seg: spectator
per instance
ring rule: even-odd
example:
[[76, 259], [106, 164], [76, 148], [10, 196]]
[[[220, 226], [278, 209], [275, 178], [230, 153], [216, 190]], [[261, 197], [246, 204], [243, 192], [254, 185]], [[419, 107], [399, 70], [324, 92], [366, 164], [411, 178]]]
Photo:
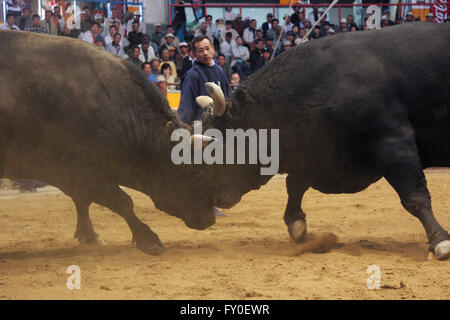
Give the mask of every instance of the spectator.
[[306, 21], [305, 16], [303, 12], [300, 12], [298, 15], [299, 22], [298, 23], [299, 29], [301, 29], [305, 27], [304, 25], [305, 21]]
[[232, 12], [232, 6], [226, 6], [225, 10], [226, 10], [224, 14], [224, 19], [225, 21], [229, 21], [231, 22], [235, 20], [236, 18], [236, 13]]
[[305, 20], [304, 23], [304, 28], [306, 33], [310, 30], [312, 26], [310, 21], [309, 20]]
[[268, 64], [270, 62], [271, 58], [271, 53], [269, 49], [265, 48], [264, 50], [263, 48], [263, 57], [264, 65]]
[[[46, 10], [45, 13], [45, 19], [41, 21], [41, 26], [46, 28], [48, 32], [48, 34], [55, 35], [59, 34], [58, 33], [58, 24], [54, 22], [52, 10]], [[91, 42], [93, 43], [93, 39]]]
[[415, 21], [414, 16], [412, 12], [407, 12], [406, 19], [404, 22], [406, 23], [410, 22], [414, 22]]
[[[292, 44], [290, 41], [286, 40], [284, 41], [283, 42], [282, 52], [288, 51], [290, 48], [291, 50]], [[320, 26], [319, 29], [320, 31]]]
[[278, 52], [277, 53], [277, 48], [275, 48], [275, 46], [273, 38], [269, 36], [266, 40], [265, 43], [265, 47], [269, 50], [271, 55], [275, 52], [274, 57], [276, 57]]
[[391, 20], [390, 12], [389, 10], [385, 10], [384, 13], [384, 15], [386, 15], [388, 19], [389, 25], [390, 26], [397, 24], [395, 23]]
[[398, 16], [397, 18], [396, 16], [395, 24], [399, 24], [403, 23], [403, 21], [402, 17]]
[[20, 17], [22, 16], [21, 1], [15, 0], [8, 0], [7, 3], [7, 16], [13, 15], [14, 19], [13, 25], [16, 25], [16, 27], [19, 23]]
[[171, 65], [170, 65], [167, 63], [163, 63], [161, 66], [161, 76], [160, 74], [157, 78], [158, 82], [161, 81], [165, 81], [167, 84], [167, 88], [170, 90], [176, 90], [175, 79], [171, 74]]
[[347, 17], [347, 30], [350, 31], [351, 31], [351, 27], [354, 26], [355, 26], [357, 30], [357, 26], [355, 22], [354, 23], [354, 19], [353, 15], [349, 14]]
[[165, 35], [165, 44], [161, 46], [160, 51], [164, 48], [166, 48], [170, 50], [173, 48], [176, 49], [176, 46], [174, 44], [175, 36], [171, 33], [169, 33]]
[[227, 63], [227, 61], [224, 55], [223, 54], [219, 54], [217, 58], [217, 63], [223, 70], [227, 79], [229, 79], [231, 74], [231, 68], [229, 63]]
[[144, 62], [141, 67], [144, 73], [152, 83], [157, 82], [157, 76], [156, 76], [152, 73], [151, 64], [148, 62]]
[[182, 42], [181, 44], [180, 42], [179, 51], [181, 51], [177, 53], [175, 59], [175, 63], [177, 71], [178, 76], [181, 78], [182, 78], [184, 74], [182, 69], [183, 65], [183, 62], [186, 57], [188, 57], [189, 53], [189, 46], [186, 42]]
[[26, 26], [28, 26], [32, 24], [32, 17], [30, 13], [30, 8], [28, 7], [24, 7], [22, 10], [22, 15], [19, 19], [18, 23], [17, 27], [18, 26], [20, 30], [25, 30]]
[[213, 35], [207, 30], [207, 26], [206, 22], [202, 22], [200, 25], [200, 27], [195, 31], [194, 36], [195, 37], [203, 36], [207, 36], [211, 41], [213, 44], [214, 40]]
[[[175, 13], [174, 18], [172, 22], [174, 26], [175, 35], [179, 38], [180, 41], [184, 42], [186, 33], [186, 17], [185, 8], [181, 6], [182, 7], [175, 7], [174, 12]], [[176, 0], [174, 4], [185, 4], [180, 0]]]
[[213, 57], [215, 56], [214, 46], [209, 37], [205, 36], [195, 37], [192, 43], [194, 54], [196, 60], [192, 68], [185, 75], [181, 90], [181, 94], [180, 105], [178, 109], [178, 115], [181, 120], [186, 123], [190, 123], [194, 120], [200, 120], [204, 110], [196, 104], [195, 98], [202, 95], [208, 95], [204, 86], [205, 82], [213, 82], [220, 86], [226, 99], [231, 95], [231, 89], [222, 69], [214, 63]]
[[[98, 26], [102, 28], [103, 31], [105, 27], [104, 21], [104, 19], [102, 15], [103, 14], [98, 13], [94, 15], [94, 19], [96, 23], [97, 21]], [[103, 33], [102, 36], [104, 36]]]
[[180, 78], [181, 76], [181, 85], [179, 86], [182, 86], [184, 78], [186, 74], [191, 68], [195, 60], [194, 52], [193, 51], [191, 47], [189, 47], [189, 51], [187, 56], [183, 59], [181, 73]]
[[433, 21], [434, 17], [432, 13], [428, 13], [426, 16], [426, 22], [435, 22]]
[[265, 21], [262, 25], [262, 28], [264, 36], [264, 38], [267, 38], [268, 35], [267, 34], [268, 30], [272, 29], [272, 25], [273, 15], [272, 13], [268, 13], [266, 17], [266, 23]]
[[226, 58], [228, 64], [230, 64], [232, 59], [232, 47], [236, 45], [231, 32], [228, 32], [225, 37], [225, 41], [223, 41], [220, 45], [220, 51]]
[[157, 50], [155, 52], [160, 48], [160, 42], [161, 44], [164, 37], [164, 35], [161, 30], [161, 24], [155, 24], [155, 33], [154, 31], [151, 35], [151, 39], [153, 50], [156, 47]]
[[132, 24], [132, 31], [127, 33], [127, 38], [129, 42], [130, 47], [132, 47], [139, 46], [142, 42], [143, 38], [143, 34], [140, 30], [140, 27], [139, 22], [135, 21]]
[[303, 28], [299, 30], [299, 37], [295, 40], [295, 44], [297, 45], [308, 42], [309, 40], [306, 38], [305, 40], [306, 32], [304, 28]]
[[389, 20], [387, 16], [385, 15], [384, 14], [381, 18], [381, 28], [388, 27], [389, 25]]
[[33, 14], [32, 19], [32, 24], [29, 25], [25, 27], [25, 31], [32, 32], [40, 33], [44, 33], [47, 34], [48, 32], [46, 28], [41, 26], [40, 16], [37, 14]]
[[225, 28], [220, 30], [219, 37], [220, 44], [221, 43], [226, 40], [225, 39], [226, 33], [230, 32], [232, 35], [232, 40], [234, 40], [239, 36], [238, 32], [234, 29], [232, 27], [232, 22], [230, 21], [226, 21], [225, 24]]
[[214, 23], [213, 25], [213, 20], [211, 15], [207, 15], [205, 19], [206, 27], [206, 29], [209, 34], [213, 36], [213, 38], [218, 38], [218, 30], [216, 25]]
[[115, 25], [113, 24], [109, 26], [109, 32], [105, 37], [105, 41], [106, 45], [109, 45], [113, 40], [114, 35], [117, 33], [117, 30]]
[[134, 64], [139, 68], [141, 68], [142, 64], [143, 63], [139, 60], [140, 52], [140, 48], [137, 46], [131, 46], [130, 55], [125, 59], [128, 61]]
[[90, 30], [92, 25], [95, 21], [92, 19], [90, 10], [88, 7], [84, 7], [80, 14], [80, 28], [82, 33], [86, 32]]
[[321, 33], [320, 26], [318, 25], [317, 24], [314, 28], [313, 32], [310, 34], [309, 39], [309, 40], [316, 39], [320, 38], [322, 36]]
[[66, 22], [64, 18], [61, 14], [61, 10], [59, 6], [54, 6], [53, 11], [54, 9], [53, 16], [54, 22], [58, 27], [58, 34], [60, 34], [61, 35], [63, 33], [64, 27], [66, 24]]
[[232, 27], [238, 32], [239, 36], [243, 36], [244, 26], [241, 15], [239, 13], [233, 23]]
[[160, 59], [156, 57], [155, 57], [150, 61], [151, 73], [149, 76], [150, 81], [151, 81], [155, 83], [157, 82], [157, 78], [159, 74], [160, 76]]
[[[175, 47], [174, 48], [173, 46], [169, 48], [169, 61], [171, 61], [175, 63], [176, 61], [176, 55], [178, 51]], [[176, 65], [175, 66], [176, 68]]]
[[283, 24], [282, 29], [283, 27], [283, 32], [286, 33], [292, 31], [292, 29], [294, 25], [290, 20], [290, 16], [286, 14], [283, 19]]
[[290, 42], [292, 44], [294, 44], [296, 36], [294, 32], [290, 31], [292, 32], [288, 32], [286, 35], [286, 40]]
[[162, 64], [167, 63], [171, 66], [171, 72], [174, 79], [177, 79], [178, 76], [177, 75], [176, 67], [173, 61], [170, 61], [170, 54], [168, 49], [167, 48], [163, 48], [160, 53], [161, 57], [161, 62], [160, 66], [161, 68]]
[[113, 40], [110, 44], [106, 46], [106, 51], [121, 58], [125, 58], [127, 56], [126, 55], [123, 48], [121, 44], [121, 35], [120, 33], [116, 33], [113, 38]]
[[264, 34], [261, 28], [260, 28], [256, 30], [256, 36], [254, 41], [259, 40], [263, 40], [264, 42]]
[[[176, 35], [175, 34], [174, 28], [172, 25], [168, 25], [166, 29], [166, 35], [168, 34], [172, 34], [174, 37], [174, 39], [172, 43], [176, 48], [178, 48], [180, 41]], [[166, 39], [164, 35], [160, 43], [160, 47], [166, 44]]]
[[104, 50], [105, 48], [105, 41], [103, 36], [102, 35], [98, 35], [95, 38], [95, 40], [94, 44], [98, 47]]
[[232, 47], [232, 61], [231, 65], [232, 69], [236, 71], [242, 76], [247, 76], [249, 73], [249, 67], [247, 63], [248, 59], [249, 61], [250, 56], [248, 48], [243, 45], [243, 41], [242, 37], [237, 37], [236, 41], [236, 45]]
[[299, 25], [300, 21], [299, 16], [301, 7], [298, 5], [294, 5], [294, 12], [290, 17], [290, 21], [295, 25]]
[[20, 30], [19, 27], [18, 27], [14, 24], [15, 20], [15, 16], [12, 14], [8, 13], [6, 20], [6, 23], [3, 24], [0, 28], [0, 29], [7, 30]]
[[141, 16], [139, 11], [136, 11], [135, 15], [134, 13], [134, 18], [130, 19], [127, 23], [126, 29], [128, 34], [131, 31], [135, 31], [134, 27], [133, 25], [134, 23], [138, 23], [138, 30], [136, 30], [137, 32], [141, 32], [143, 34], [145, 31], [145, 25], [140, 21]]
[[313, 24], [319, 19], [321, 13], [318, 7], [316, 5], [314, 8], [313, 6], [313, 11], [309, 14], [308, 19], [312, 25]]
[[255, 40], [256, 36], [256, 20], [254, 19], [253, 18], [250, 22], [249, 27], [244, 30], [243, 37], [244, 42], [249, 46]]
[[91, 43], [94, 43], [96, 35], [98, 35], [98, 24], [95, 22], [91, 24], [91, 30], [85, 32], [80, 34], [79, 38], [84, 41]]
[[140, 50], [141, 50], [139, 58], [140, 59], [142, 63], [148, 62], [153, 58], [155, 57], [155, 53], [153, 49], [150, 45], [150, 40], [148, 36], [148, 34], [146, 39], [145, 37], [142, 41], [142, 43], [140, 46]]
[[348, 31], [347, 26], [347, 19], [343, 18], [340, 21], [339, 29], [336, 31], [341, 32], [346, 32]]
[[267, 31], [267, 37], [272, 39], [277, 42], [281, 32], [281, 28], [279, 27], [279, 23], [278, 19], [273, 19], [272, 22], [272, 28]]
[[254, 51], [250, 54], [250, 69], [252, 73], [255, 72], [264, 66], [263, 49], [264, 51], [264, 41], [260, 39], [256, 41], [256, 47]]
[[[106, 18], [105, 21], [105, 27], [109, 29], [109, 28], [112, 24], [113, 26], [114, 20], [118, 19], [118, 15], [117, 14], [118, 12], [116, 8], [117, 7], [113, 7], [110, 9], [111, 13], [110, 17]], [[121, 30], [116, 30], [119, 31]]]
[[233, 92], [240, 84], [240, 76], [238, 72], [233, 72], [231, 75], [230, 86]]

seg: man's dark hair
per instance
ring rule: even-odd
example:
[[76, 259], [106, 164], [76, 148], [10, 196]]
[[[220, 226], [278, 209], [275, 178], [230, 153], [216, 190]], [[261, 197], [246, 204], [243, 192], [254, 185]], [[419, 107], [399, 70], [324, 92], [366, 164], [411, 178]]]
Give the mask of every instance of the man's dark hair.
[[99, 24], [96, 22], [93, 22], [91, 25], [91, 29], [94, 25], [98, 25], [96, 26], [99, 27]]
[[276, 21], [278, 24], [279, 22], [279, 20], [278, 19], [274, 19], [273, 18], [272, 23]]
[[39, 14], [33, 14], [32, 16], [32, 20], [37, 17], [37, 18], [41, 19], [40, 18]]
[[8, 13], [6, 17], [6, 19], [7, 19], [12, 16], [13, 17], [15, 18], [14, 14], [10, 13]]
[[45, 10], [45, 13], [51, 13], [53, 16], [53, 12], [50, 10]]
[[195, 44], [202, 41], [206, 39], [208, 39], [208, 40], [212, 46], [213, 44], [211, 42], [210, 38], [208, 36], [204, 35], [200, 35], [200, 36], [195, 37], [192, 41], [191, 45], [193, 49], [194, 53], [196, 50]]
[[228, 20], [226, 22], [225, 20], [225, 25], [232, 25], [232, 21]]
[[225, 55], [221, 54], [219, 54], [218, 57], [224, 57], [225, 59]]
[[112, 24], [111, 26], [110, 24], [109, 30], [111, 30], [111, 28], [116, 28], [116, 26]]
[[231, 39], [233, 35], [232, 32], [226, 32], [225, 36], [227, 37], [231, 37]]
[[171, 67], [170, 64], [166, 63], [164, 63], [161, 67], [161, 72], [166, 69], [170, 69], [171, 71]]
[[256, 19], [252, 19], [251, 18], [250, 23], [255, 22], [256, 22]]
[[144, 62], [141, 67], [143, 71], [145, 66], [145, 65], [149, 65], [151, 69], [151, 64], [148, 62]]
[[205, 18], [206, 21], [208, 18], [212, 18], [212, 16], [211, 15], [207, 15]]

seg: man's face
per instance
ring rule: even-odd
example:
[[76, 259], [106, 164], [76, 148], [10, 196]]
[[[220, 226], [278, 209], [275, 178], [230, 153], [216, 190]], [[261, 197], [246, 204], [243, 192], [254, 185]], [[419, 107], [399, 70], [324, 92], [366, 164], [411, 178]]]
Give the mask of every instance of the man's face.
[[166, 42], [169, 46], [170, 45], [173, 43], [174, 39], [175, 38], [169, 37], [166, 38]]
[[119, 44], [121, 39], [121, 35], [117, 33], [114, 37], [114, 38], [113, 42], [117, 45]]
[[115, 26], [111, 26], [109, 30], [110, 35], [113, 36], [114, 36], [115, 32], [116, 34], [116, 30]]
[[217, 60], [219, 66], [224, 66], [226, 63], [225, 57], [223, 56], [219, 56]]
[[50, 20], [52, 16], [52, 13], [47, 11], [46, 13], [45, 11], [45, 18], [46, 20]]
[[278, 21], [276, 20], [274, 21], [273, 22], [273, 28], [276, 29], [278, 28]]
[[161, 33], [161, 26], [157, 26], [155, 29], [155, 32], [160, 33]]
[[240, 38], [236, 38], [236, 43], [238, 46], [242, 46], [243, 42], [242, 38], [238, 37]]
[[210, 39], [203, 39], [202, 41], [198, 42], [195, 43], [194, 52], [195, 50], [195, 57], [202, 63], [209, 66], [212, 64], [213, 58], [215, 54], [214, 48], [211, 44], [209, 40]]
[[174, 56], [175, 58], [176, 52], [175, 48], [171, 48], [169, 51], [169, 57], [173, 58]]
[[226, 42], [230, 43], [232, 39], [232, 36], [225, 36], [225, 38]]
[[300, 21], [303, 21], [304, 19], [305, 18], [303, 13], [299, 13], [299, 15], [298, 16]]
[[158, 71], [159, 69], [160, 62], [158, 60], [154, 60], [151, 64], [151, 67], [153, 71]]
[[133, 31], [138, 32], [139, 28], [139, 24], [137, 23], [133, 23], [132, 27]]
[[144, 42], [146, 43], [142, 43], [142, 49], [145, 51], [147, 51], [150, 45], [150, 43]]
[[187, 46], [182, 46], [181, 45], [180, 50], [183, 55], [186, 55], [188, 53], [189, 49]]
[[263, 54], [263, 58], [266, 60], [269, 60], [270, 58], [270, 52], [269, 51], [265, 51]]
[[143, 72], [144, 70], [144, 73], [148, 75], [151, 74], [151, 66], [149, 64], [145, 64], [144, 67]]
[[36, 27], [40, 25], [40, 18], [38, 17], [34, 17], [33, 20], [33, 25], [36, 26]]
[[256, 33], [256, 37], [259, 39], [263, 39], [263, 32], [261, 31], [259, 31]]
[[92, 24], [91, 31], [93, 34], [97, 34], [98, 32], [98, 27], [95, 23], [93, 26]]
[[348, 23], [353, 23], [353, 16], [352, 15], [348, 15], [347, 19]]
[[204, 22], [203, 22], [200, 27], [200, 28], [202, 31], [206, 31], [207, 28], [207, 24]]
[[171, 26], [167, 28], [167, 33], [170, 33], [174, 34], [174, 28]]
[[231, 77], [231, 82], [235, 84], [238, 84], [240, 81], [240, 77], [238, 73], [233, 73]]
[[120, 28], [120, 22], [119, 21], [115, 21], [114, 23], [115, 29], [116, 27], [116, 32], [119, 32]]
[[212, 17], [207, 17], [206, 19], [206, 23], [209, 24], [213, 23], [212, 22]]
[[406, 18], [408, 22], [412, 22], [413, 20], [413, 16], [409, 15], [407, 15]]
[[168, 61], [169, 59], [169, 50], [165, 49], [161, 51], [161, 57], [163, 61]]
[[264, 48], [264, 42], [262, 41], [258, 41], [256, 44], [256, 48], [260, 51]]
[[54, 10], [54, 14], [58, 16], [60, 15], [60, 8], [59, 7], [55, 7]]
[[433, 22], [433, 17], [431, 17], [427, 16], [426, 19], [427, 22]]
[[256, 21], [252, 20], [254, 21], [251, 21], [250, 26], [253, 30], [254, 29], [256, 28]]
[[85, 13], [85, 17], [88, 18], [90, 18], [91, 14], [89, 9], [84, 9]]
[[22, 15], [25, 17], [29, 16], [30, 12], [31, 11], [27, 8], [25, 8], [24, 10], [23, 8]]
[[15, 16], [9, 16], [7, 19], [7, 24], [11, 26], [13, 25], [15, 20], [14, 17]]
[[134, 48], [133, 51], [133, 58], [138, 59], [140, 55], [140, 48], [136, 47], [138, 48]]
[[272, 22], [273, 18], [272, 16], [267, 16], [267, 22], [270, 23]]
[[99, 47], [103, 47], [103, 42], [101, 41], [97, 41], [96, 40], [95, 45]]
[[272, 39], [268, 39], [267, 41], [266, 39], [266, 46], [269, 47], [269, 48], [273, 46], [273, 40]]

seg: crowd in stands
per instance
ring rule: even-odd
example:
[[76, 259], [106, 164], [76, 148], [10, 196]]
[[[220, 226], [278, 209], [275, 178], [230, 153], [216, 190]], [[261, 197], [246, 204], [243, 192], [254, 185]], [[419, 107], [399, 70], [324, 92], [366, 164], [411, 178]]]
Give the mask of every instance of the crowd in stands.
[[[164, 31], [160, 24], [154, 24], [154, 32], [148, 34], [144, 24], [140, 22], [140, 17], [138, 13], [132, 19], [124, 23], [118, 19], [114, 7], [110, 18], [105, 19], [101, 14], [92, 15], [88, 7], [83, 8], [80, 14], [79, 28], [67, 25], [58, 5], [53, 7], [53, 11], [47, 9], [43, 20], [38, 14], [31, 14], [29, 7], [8, 9], [6, 22], [0, 29], [18, 30], [77, 38], [90, 43], [117, 56], [136, 64], [150, 79], [164, 90], [180, 88], [183, 76], [191, 67], [195, 58], [190, 45], [186, 40], [199, 35], [207, 35], [216, 48], [216, 63], [222, 67], [233, 88], [239, 85], [240, 81], [270, 62], [271, 58], [275, 57], [294, 46], [323, 37], [333, 36], [337, 33], [348, 32], [360, 32], [368, 29], [364, 21], [363, 25], [357, 25], [352, 15], [342, 18], [337, 25], [330, 23], [325, 15], [306, 39], [305, 36], [322, 14], [316, 6], [306, 18], [301, 6], [294, 6], [294, 12], [280, 20], [273, 17], [272, 13], [268, 13], [265, 21], [261, 26], [257, 26], [257, 21], [248, 17], [244, 19], [239, 15], [231, 11], [231, 7], [227, 7], [223, 17], [214, 22], [212, 16], [208, 15], [191, 36], [186, 35], [182, 19], [175, 18], [176, 24], [167, 26]], [[411, 22], [416, 20], [412, 13], [408, 12], [404, 21], [399, 17], [392, 19], [387, 10], [382, 17], [381, 28], [397, 24]], [[184, 8], [177, 10], [178, 17], [183, 15], [185, 20]], [[433, 17], [431, 13], [427, 17], [427, 22], [433, 22]], [[182, 27], [182, 41], [177, 37]]]

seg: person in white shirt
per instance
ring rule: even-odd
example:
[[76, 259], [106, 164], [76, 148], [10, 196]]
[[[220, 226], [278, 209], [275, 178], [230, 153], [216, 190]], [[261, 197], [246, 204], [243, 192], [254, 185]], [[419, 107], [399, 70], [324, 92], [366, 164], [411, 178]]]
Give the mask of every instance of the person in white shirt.
[[255, 40], [256, 36], [256, 20], [254, 19], [253, 18], [250, 22], [249, 27], [244, 30], [243, 37], [244, 42], [248, 45], [249, 45]]
[[235, 41], [235, 39], [239, 36], [238, 32], [234, 29], [232, 27], [232, 21], [226, 21], [225, 23], [225, 27], [224, 29], [220, 29], [219, 37], [219, 41], [222, 43], [224, 40], [225, 42], [225, 37], [228, 32], [231, 32], [232, 34], [232, 40]]
[[79, 39], [91, 43], [95, 43], [95, 38], [98, 34], [98, 24], [99, 23], [95, 22], [91, 25], [91, 30], [85, 32], [80, 34]]
[[145, 24], [140, 21], [141, 16], [139, 12], [140, 11], [137, 11], [134, 16], [134, 19], [130, 19], [127, 23], [127, 27], [126, 28], [127, 32], [131, 32], [133, 29], [132, 25], [135, 21], [139, 23], [139, 28], [138, 32], [146, 33], [145, 26]]
[[220, 52], [225, 56], [227, 63], [227, 64], [231, 64], [231, 63], [233, 56], [232, 49], [235, 45], [236, 47], [236, 43], [233, 39], [232, 34], [231, 32], [227, 32], [225, 36], [225, 40], [220, 44]]
[[236, 18], [237, 14], [234, 12], [232, 12], [232, 8], [231, 6], [227, 6], [224, 15], [224, 20], [227, 21], [234, 21]]
[[15, 19], [14, 15], [10, 14], [7, 17], [6, 23], [1, 26], [0, 29], [7, 30], [20, 30], [19, 27], [14, 24]]
[[212, 23], [212, 17], [211, 15], [207, 15], [205, 20], [206, 24], [206, 28], [209, 33], [215, 38], [218, 38], [218, 29], [216, 25]]
[[106, 51], [121, 58], [126, 58], [126, 54], [125, 53], [122, 46], [120, 45], [121, 39], [121, 35], [120, 33], [116, 33], [114, 36], [113, 42], [112, 42], [106, 46]]
[[249, 66], [247, 62], [250, 58], [250, 54], [248, 48], [243, 45], [243, 41], [242, 37], [237, 37], [236, 40], [236, 45], [232, 47], [232, 60], [231, 67], [240, 74], [241, 78], [244, 76], [248, 75], [249, 71]]
[[283, 33], [286, 34], [291, 31], [294, 25], [290, 20], [290, 16], [289, 15], [285, 15], [283, 19], [283, 27], [282, 25]]

